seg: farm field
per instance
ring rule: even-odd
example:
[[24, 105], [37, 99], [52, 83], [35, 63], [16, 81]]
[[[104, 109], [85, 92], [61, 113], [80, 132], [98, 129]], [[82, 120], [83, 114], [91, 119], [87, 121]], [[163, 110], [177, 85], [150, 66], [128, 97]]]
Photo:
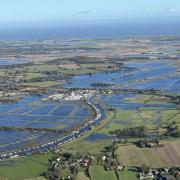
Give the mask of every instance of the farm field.
[[134, 97], [128, 98], [126, 98], [123, 100], [137, 103], [150, 104], [155, 104], [162, 103], [166, 103], [170, 100], [166, 97], [161, 96], [161, 97], [153, 95], [147, 95], [149, 94], [145, 95], [141, 94], [142, 95], [135, 95]]
[[89, 169], [90, 175], [92, 180], [101, 180], [99, 179], [108, 180], [115, 180], [117, 178], [114, 171], [105, 171], [103, 167], [101, 166], [95, 165], [93, 165], [89, 167]]
[[140, 108], [136, 110], [117, 110], [114, 112], [114, 116], [112, 117], [112, 121], [103, 128], [98, 131], [98, 133], [106, 134], [117, 129], [121, 129], [130, 127], [139, 126], [145, 126], [150, 129], [162, 128], [166, 126], [167, 126], [168, 123], [176, 122], [176, 126], [180, 128], [180, 124], [179, 120], [180, 118], [180, 114], [179, 110], [175, 109], [167, 109], [169, 110], [164, 109], [160, 109], [156, 107], [152, 108], [154, 109], [148, 108], [149, 109]]
[[166, 124], [175, 121], [176, 121], [178, 127], [179, 125], [180, 113], [178, 109], [178, 106], [174, 103], [170, 102], [170, 99], [162, 96], [147, 95], [141, 94], [135, 95], [137, 94], [129, 93], [118, 93], [116, 94], [105, 94], [97, 96], [97, 98], [100, 102], [105, 104], [109, 107], [113, 108], [115, 110], [115, 114], [110, 124], [108, 124], [105, 128], [101, 129], [100, 133], [108, 133], [116, 129], [126, 128], [130, 126], [141, 126], [143, 125], [149, 128], [154, 128], [160, 125], [168, 125]]
[[43, 180], [43, 178], [35, 178], [41, 175], [39, 174], [42, 174], [47, 171], [47, 167], [50, 159], [52, 158], [53, 154], [47, 154], [45, 155], [34, 155], [30, 157], [23, 158], [14, 160], [9, 160], [0, 162], [0, 180], [1, 178], [1, 177], [5, 177], [9, 180], [24, 180], [27, 178], [31, 178], [34, 180], [38, 179], [41, 180], [41, 179]]
[[88, 180], [90, 179], [86, 176], [85, 176], [84, 172], [80, 172], [76, 175], [75, 180]]
[[23, 179], [26, 180], [47, 180], [42, 176], [38, 177], [30, 178]]
[[180, 140], [176, 140], [171, 142], [163, 142], [163, 147], [155, 148], [139, 148], [134, 145], [129, 145], [119, 146], [117, 152], [116, 151], [119, 161], [125, 166], [135, 166], [140, 167], [144, 164], [153, 168], [167, 167], [171, 166], [175, 166], [179, 167], [180, 165], [180, 160], [179, 162], [180, 156], [180, 151], [179, 153], [180, 145]]
[[125, 180], [138, 180], [137, 175], [137, 171], [136, 173], [135, 169], [132, 168], [134, 167], [130, 168], [127, 168], [121, 172], [119, 173], [120, 179]]

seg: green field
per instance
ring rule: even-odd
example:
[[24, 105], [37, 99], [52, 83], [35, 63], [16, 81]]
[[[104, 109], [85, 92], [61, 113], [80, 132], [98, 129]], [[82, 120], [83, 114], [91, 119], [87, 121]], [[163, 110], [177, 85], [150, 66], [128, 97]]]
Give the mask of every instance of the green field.
[[49, 159], [51, 159], [53, 155], [51, 154], [47, 154], [45, 155], [36, 155], [24, 158], [13, 160], [8, 160], [0, 162], [0, 177], [5, 177], [9, 180], [23, 180], [27, 178], [37, 177], [41, 175], [42, 173], [47, 171], [48, 163], [49, 163]]
[[145, 94], [139, 94], [134, 97], [130, 98], [125, 98], [125, 101], [140, 103], [153, 104], [163, 103], [167, 103], [169, 100], [169, 98], [162, 96], [151, 95]]
[[27, 178], [23, 180], [45, 180], [47, 179], [42, 176], [39, 177]]
[[75, 153], [79, 152], [80, 153], [88, 153], [97, 154], [101, 153], [102, 149], [106, 146], [111, 144], [111, 141], [109, 140], [99, 140], [91, 142], [85, 140], [85, 138], [89, 136], [94, 133], [101, 131], [107, 124], [111, 123], [112, 118], [113, 120], [114, 113], [112, 112], [110, 112], [105, 120], [100, 123], [101, 124], [97, 126], [92, 129], [91, 131], [87, 132], [86, 133], [84, 136], [79, 137], [79, 138], [68, 143], [63, 145], [61, 148], [61, 150], [70, 152]]
[[124, 166], [135, 166], [140, 167], [144, 164], [153, 168], [165, 167], [174, 166], [180, 166], [179, 157], [180, 153], [179, 152], [180, 144], [180, 140], [175, 140], [177, 141], [163, 142], [163, 147], [155, 148], [141, 148], [137, 147], [134, 145], [129, 145], [119, 146], [119, 147], [116, 153], [117, 153], [118, 159], [120, 163]]
[[105, 171], [103, 167], [99, 165], [92, 165], [94, 166], [90, 166], [89, 170], [90, 174], [92, 180], [115, 180], [117, 179], [116, 175], [114, 171]]
[[120, 172], [119, 173], [120, 179], [123, 180], [137, 180], [138, 179], [136, 175], [137, 175], [134, 169], [126, 168], [126, 169]]
[[176, 126], [180, 127], [180, 123], [179, 118], [180, 120], [180, 114], [179, 110], [173, 110], [175, 109], [170, 110], [154, 109], [142, 109], [138, 110], [117, 110], [115, 111], [115, 115], [112, 119], [111, 123], [110, 123], [106, 126], [97, 132], [107, 134], [111, 131], [113, 131], [117, 129], [121, 129], [129, 127], [140, 126], [144, 125], [150, 129], [152, 129], [165, 126], [168, 124], [166, 123], [171, 123], [174, 121], [176, 122]]
[[78, 172], [78, 173], [75, 178], [75, 180], [89, 180], [89, 178], [83, 173], [85, 172]]

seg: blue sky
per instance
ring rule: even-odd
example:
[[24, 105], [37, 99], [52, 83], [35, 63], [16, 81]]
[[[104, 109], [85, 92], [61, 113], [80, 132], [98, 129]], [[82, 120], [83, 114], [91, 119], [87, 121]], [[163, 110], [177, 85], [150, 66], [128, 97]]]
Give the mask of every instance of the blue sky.
[[180, 17], [180, 0], [0, 0], [0, 24], [9, 23], [23, 23], [52, 22], [63, 21], [65, 22], [86, 20], [84, 21], [93, 20], [120, 19], [145, 18], [151, 18], [171, 16], [174, 17]]

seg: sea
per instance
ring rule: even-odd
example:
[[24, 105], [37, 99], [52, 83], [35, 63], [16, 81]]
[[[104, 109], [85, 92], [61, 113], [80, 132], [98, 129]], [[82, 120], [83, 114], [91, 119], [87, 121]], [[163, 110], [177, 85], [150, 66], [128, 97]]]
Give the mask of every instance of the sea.
[[87, 22], [85, 21], [81, 22], [63, 23], [59, 22], [53, 23], [46, 23], [31, 25], [26, 24], [22, 25], [13, 25], [6, 27], [0, 26], [0, 40], [29, 40], [52, 39], [65, 39], [94, 38], [115, 38], [119, 37], [140, 36], [156, 36], [175, 35], [180, 36], [180, 18], [162, 18], [164, 19], [133, 20], [122, 20], [100, 21], [93, 21]]

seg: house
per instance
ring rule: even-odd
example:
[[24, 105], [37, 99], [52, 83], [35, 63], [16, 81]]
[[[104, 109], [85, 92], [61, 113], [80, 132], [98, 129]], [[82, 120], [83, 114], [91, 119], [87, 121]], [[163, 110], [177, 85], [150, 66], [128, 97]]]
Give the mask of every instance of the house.
[[116, 170], [121, 171], [125, 168], [124, 167], [119, 165], [116, 167]]
[[103, 162], [104, 161], [106, 160], [106, 156], [104, 155], [102, 158]]
[[82, 164], [84, 167], [88, 167], [90, 160], [88, 159], [83, 159]]
[[154, 179], [154, 176], [152, 172], [150, 172], [146, 174], [144, 173], [140, 173], [139, 176], [140, 179]]

